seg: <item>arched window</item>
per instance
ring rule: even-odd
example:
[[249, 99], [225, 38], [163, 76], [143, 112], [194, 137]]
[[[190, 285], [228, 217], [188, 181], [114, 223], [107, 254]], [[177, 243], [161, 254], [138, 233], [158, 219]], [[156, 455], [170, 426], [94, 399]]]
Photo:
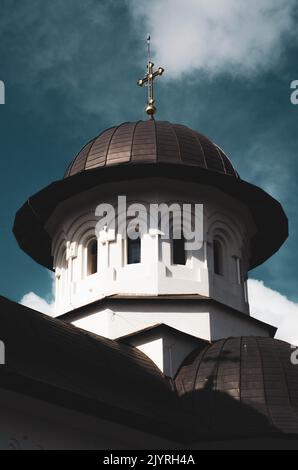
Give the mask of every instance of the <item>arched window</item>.
[[90, 240], [87, 246], [87, 275], [91, 275], [96, 273], [97, 272], [98, 254], [97, 239], [93, 239], [91, 240]]
[[213, 251], [214, 269], [214, 273], [219, 275], [223, 275], [223, 248], [221, 242], [218, 240], [214, 240], [213, 243]]
[[172, 264], [185, 265], [186, 263], [185, 240], [183, 236], [182, 235], [181, 238], [173, 238], [172, 241]]
[[135, 239], [131, 239], [129, 236], [127, 239], [127, 264], [136, 264], [141, 262], [141, 241], [140, 237], [139, 237]]

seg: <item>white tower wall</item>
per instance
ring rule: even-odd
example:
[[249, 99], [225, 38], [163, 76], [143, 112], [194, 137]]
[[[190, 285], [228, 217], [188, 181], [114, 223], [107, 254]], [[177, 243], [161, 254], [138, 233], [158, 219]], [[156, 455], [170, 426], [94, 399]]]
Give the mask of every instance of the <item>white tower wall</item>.
[[[197, 184], [156, 178], [129, 182], [103, 184], [66, 201], [57, 208], [48, 223], [47, 229], [53, 240], [52, 250], [56, 279], [56, 315], [84, 329], [111, 339], [135, 335], [136, 346], [146, 353], [166, 374], [173, 376], [188, 353], [195, 348], [197, 339], [211, 341], [230, 336], [254, 335], [267, 336], [273, 333], [269, 326], [250, 317], [246, 283], [250, 254], [250, 241], [256, 230], [251, 214], [242, 204], [215, 188]], [[199, 247], [186, 249], [185, 264], [173, 264], [173, 240], [163, 238], [160, 224], [151, 218], [141, 237], [141, 258], [139, 263], [127, 264], [127, 234], [122, 232], [117, 225], [95, 229], [99, 219], [96, 210], [99, 204], [111, 204], [115, 209], [116, 216], [123, 215], [124, 209], [118, 207], [118, 196], [126, 196], [126, 211], [132, 204], [141, 203], [149, 212], [151, 204], [191, 204], [193, 209], [197, 203], [202, 210], [201, 226], [197, 227], [202, 239]], [[166, 334], [156, 337], [156, 325], [160, 324], [166, 325], [184, 334], [183, 339], [178, 335], [171, 347], [170, 357], [167, 350], [168, 339]], [[97, 247], [97, 261], [93, 266], [94, 274], [89, 274], [89, 244], [92, 239]], [[141, 332], [148, 328], [153, 331], [144, 338]], [[220, 257], [216, 252], [215, 243], [220, 245]]]

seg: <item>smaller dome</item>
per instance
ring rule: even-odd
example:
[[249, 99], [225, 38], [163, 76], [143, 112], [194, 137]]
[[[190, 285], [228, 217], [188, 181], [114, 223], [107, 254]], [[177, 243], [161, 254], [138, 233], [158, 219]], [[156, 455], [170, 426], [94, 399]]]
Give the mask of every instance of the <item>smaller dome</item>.
[[237, 177], [237, 173], [229, 159], [220, 148], [205, 136], [183, 125], [163, 121], [147, 120], [148, 121], [129, 122], [107, 129], [84, 146], [72, 162], [65, 173], [65, 178], [84, 171], [121, 164], [134, 165], [148, 163], [163, 163], [182, 164], [186, 166], [193, 166]]
[[182, 399], [184, 408], [189, 414], [195, 428], [202, 427], [207, 428], [209, 435], [222, 437], [277, 434], [298, 434], [298, 366], [292, 365], [290, 359], [293, 351], [288, 343], [270, 338], [256, 337], [239, 337], [219, 340], [206, 348], [201, 352], [195, 351], [185, 360], [177, 374], [175, 380], [177, 391]]

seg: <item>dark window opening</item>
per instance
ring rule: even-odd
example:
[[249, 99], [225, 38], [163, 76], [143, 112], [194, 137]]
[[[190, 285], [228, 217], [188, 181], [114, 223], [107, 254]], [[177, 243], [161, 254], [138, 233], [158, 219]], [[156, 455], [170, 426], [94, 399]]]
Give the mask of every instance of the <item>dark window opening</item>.
[[141, 262], [141, 241], [139, 237], [134, 240], [133, 240], [129, 238], [127, 240], [127, 264], [136, 264]]
[[183, 237], [179, 239], [173, 239], [172, 242], [172, 254], [173, 264], [185, 265], [187, 263], [186, 262], [185, 241]]
[[91, 275], [96, 273], [97, 271], [98, 255], [97, 240], [93, 240], [89, 242], [87, 249], [87, 275]]
[[222, 275], [223, 275], [223, 252], [221, 243], [217, 240], [214, 240], [213, 245], [213, 250], [214, 266], [214, 270], [215, 274]]

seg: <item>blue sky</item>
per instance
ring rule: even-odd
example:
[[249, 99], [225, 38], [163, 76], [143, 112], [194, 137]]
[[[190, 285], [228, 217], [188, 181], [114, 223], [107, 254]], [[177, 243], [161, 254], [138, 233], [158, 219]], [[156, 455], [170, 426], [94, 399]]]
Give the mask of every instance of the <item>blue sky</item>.
[[280, 251], [262, 266], [251, 272], [251, 277], [263, 281], [267, 287], [297, 303], [298, 227], [297, 201], [298, 176], [298, 107], [290, 103], [290, 83], [298, 77], [297, 2], [290, 0], [251, 0], [250, 7], [242, 0], [186, 0], [182, 2], [175, 0], [144, 1], [54, 0], [50, 2], [35, 0], [2, 0], [0, 22], [0, 78], [6, 85], [6, 105], [0, 105], [0, 129], [1, 183], [0, 268], [1, 294], [18, 301], [31, 290], [45, 299], [51, 295], [51, 279], [48, 271], [39, 266], [19, 249], [11, 231], [15, 213], [28, 197], [54, 180], [61, 178], [69, 162], [86, 142], [105, 128], [122, 122], [144, 118], [145, 91], [136, 86], [136, 80], [143, 75], [146, 61], [146, 45], [144, 39], [148, 30], [152, 33], [152, 46], [156, 64], [167, 68], [157, 87], [158, 119], [183, 123], [205, 134], [222, 147], [231, 158], [242, 178], [262, 187], [281, 202], [290, 220], [290, 237]]

